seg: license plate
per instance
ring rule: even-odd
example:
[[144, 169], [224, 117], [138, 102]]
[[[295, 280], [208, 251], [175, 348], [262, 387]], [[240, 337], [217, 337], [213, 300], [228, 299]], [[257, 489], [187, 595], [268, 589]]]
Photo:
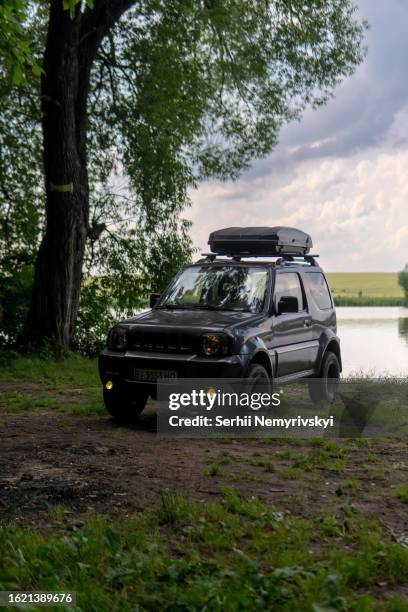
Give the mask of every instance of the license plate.
[[177, 371], [165, 370], [147, 369], [141, 368], [137, 368], [133, 370], [132, 375], [133, 379], [143, 381], [155, 382], [159, 379], [177, 379]]

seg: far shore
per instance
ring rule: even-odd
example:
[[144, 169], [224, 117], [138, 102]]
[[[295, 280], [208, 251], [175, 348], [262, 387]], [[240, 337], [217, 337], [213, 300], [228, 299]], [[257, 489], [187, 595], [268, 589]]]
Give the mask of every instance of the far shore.
[[389, 307], [407, 307], [408, 305], [404, 298], [385, 298], [380, 297], [376, 298], [353, 296], [339, 296], [333, 295], [334, 301], [336, 307], [382, 307], [380, 306]]
[[336, 306], [387, 306], [400, 307], [408, 305], [408, 300], [398, 282], [398, 272], [331, 272], [327, 273], [328, 280], [334, 299]]

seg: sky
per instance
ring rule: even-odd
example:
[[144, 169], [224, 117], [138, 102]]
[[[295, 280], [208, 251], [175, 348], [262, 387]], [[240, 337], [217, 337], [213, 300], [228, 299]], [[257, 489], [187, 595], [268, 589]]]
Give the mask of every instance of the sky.
[[237, 181], [204, 183], [190, 194], [193, 203], [186, 215], [193, 222], [191, 234], [194, 243], [201, 251], [208, 251], [207, 241], [210, 232], [221, 227], [286, 225], [299, 228], [311, 234], [314, 245], [313, 251], [320, 254], [320, 263], [328, 271], [399, 271], [408, 261], [408, 2], [404, 0], [360, 0], [358, 4], [362, 16], [368, 20], [371, 29], [366, 33], [367, 57], [353, 76], [348, 78], [336, 89], [335, 96], [326, 106], [315, 111], [307, 109], [300, 123], [295, 122], [282, 128], [279, 144], [268, 158], [256, 161]]

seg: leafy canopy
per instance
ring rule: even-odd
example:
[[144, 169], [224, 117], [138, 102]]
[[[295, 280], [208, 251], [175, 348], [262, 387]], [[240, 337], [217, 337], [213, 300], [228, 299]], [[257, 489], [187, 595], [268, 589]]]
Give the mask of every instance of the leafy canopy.
[[[188, 222], [182, 220], [183, 210], [190, 204], [189, 192], [203, 180], [236, 178], [254, 159], [266, 156], [274, 148], [283, 123], [300, 118], [305, 107], [324, 104], [340, 80], [353, 72], [364, 56], [363, 36], [366, 25], [359, 20], [353, 0], [140, 0], [131, 7], [103, 41], [93, 66], [88, 106], [88, 160], [91, 187], [91, 223], [84, 276], [84, 295], [90, 294], [90, 285], [85, 283], [91, 274], [100, 279], [92, 294], [91, 301], [99, 295], [107, 312], [107, 307], [127, 314], [142, 303], [149, 290], [161, 290], [175, 268], [191, 257]], [[40, 95], [36, 68], [12, 79], [19, 87], [10, 87], [10, 75], [5, 68], [0, 72], [0, 275], [8, 278], [32, 263], [44, 223]], [[2, 20], [0, 27], [10, 32], [3, 66], [13, 66], [7, 58], [14, 54], [14, 40], [21, 67], [44, 51], [48, 3], [6, 0], [10, 13], [18, 16], [12, 28], [9, 20]], [[64, 0], [64, 7], [73, 13], [79, 0]], [[83, 14], [93, 10], [90, 3], [80, 3]]]

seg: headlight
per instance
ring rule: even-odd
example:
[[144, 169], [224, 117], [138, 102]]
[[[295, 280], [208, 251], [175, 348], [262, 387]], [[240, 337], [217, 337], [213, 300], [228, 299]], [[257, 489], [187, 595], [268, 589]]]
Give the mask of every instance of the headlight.
[[206, 334], [202, 336], [202, 351], [204, 355], [209, 356], [215, 356], [226, 355], [228, 351], [228, 340], [226, 336], [222, 334]]
[[122, 351], [126, 349], [127, 343], [127, 333], [125, 328], [115, 327], [110, 332], [108, 338], [108, 348], [112, 350], [120, 350]]

